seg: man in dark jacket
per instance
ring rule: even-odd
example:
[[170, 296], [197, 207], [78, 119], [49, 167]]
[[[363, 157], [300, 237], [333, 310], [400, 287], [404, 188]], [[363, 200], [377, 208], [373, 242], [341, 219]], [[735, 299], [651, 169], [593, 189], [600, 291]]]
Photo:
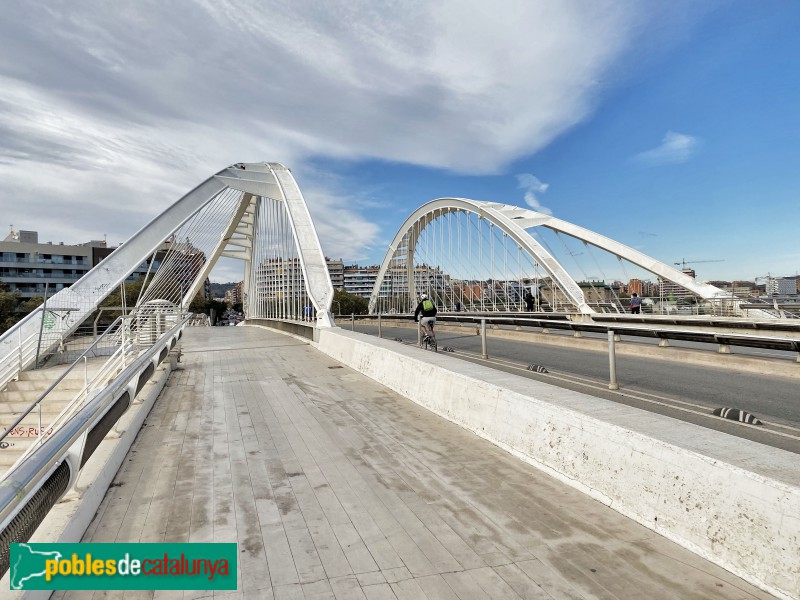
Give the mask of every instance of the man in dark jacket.
[[[423, 293], [420, 298], [420, 301], [416, 308], [414, 316], [416, 322], [419, 318], [420, 325], [424, 333], [429, 336], [435, 341], [434, 327], [435, 323], [435, 317], [437, 313], [437, 309], [434, 303], [429, 299], [428, 295]], [[421, 320], [419, 317], [420, 313], [422, 315]]]

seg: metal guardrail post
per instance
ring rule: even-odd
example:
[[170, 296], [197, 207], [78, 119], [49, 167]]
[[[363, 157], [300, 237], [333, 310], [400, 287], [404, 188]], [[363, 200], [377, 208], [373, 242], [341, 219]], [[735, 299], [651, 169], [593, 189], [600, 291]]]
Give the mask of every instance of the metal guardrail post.
[[354, 313], [351, 313], [351, 330], [354, 331], [355, 329], [355, 322]]
[[41, 345], [41, 340], [43, 333], [43, 329], [47, 313], [46, 309], [47, 301], [47, 296], [48, 282], [46, 282], [42, 309], [42, 316], [40, 324], [39, 337], [38, 336], [36, 355], [34, 366], [34, 369], [38, 369], [39, 365], [39, 357]]
[[483, 359], [488, 359], [487, 347], [486, 330], [486, 319], [481, 319], [481, 334], [482, 356]]
[[377, 318], [377, 326], [378, 330], [377, 332], [378, 338], [382, 338], [381, 313], [378, 313]]
[[417, 321], [417, 346], [421, 346], [422, 339], [421, 328], [421, 322]]
[[615, 336], [613, 330], [608, 330], [609, 358], [610, 375], [609, 390], [616, 390], [620, 388], [617, 382], [616, 367], [615, 340]]

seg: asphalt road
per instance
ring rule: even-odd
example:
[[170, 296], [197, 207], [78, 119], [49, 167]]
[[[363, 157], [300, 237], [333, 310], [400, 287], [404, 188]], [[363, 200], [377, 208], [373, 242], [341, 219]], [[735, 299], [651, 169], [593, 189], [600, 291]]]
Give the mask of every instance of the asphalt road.
[[[487, 339], [489, 363], [481, 359], [481, 340], [473, 328], [464, 328], [463, 332], [436, 332], [440, 350], [448, 346], [455, 351], [447, 354], [456, 358], [480, 363], [559, 386], [656, 412], [773, 446], [800, 453], [800, 379], [776, 377], [647, 358], [617, 355], [617, 375], [620, 391], [608, 390], [609, 363], [607, 353], [581, 349], [579, 339], [570, 348], [509, 340]], [[720, 407], [739, 408], [755, 415], [765, 423], [760, 427], [739, 424], [710, 415], [712, 410]], [[416, 329], [384, 326], [382, 332], [384, 338], [399, 338], [408, 343], [416, 343]], [[356, 323], [355, 331], [376, 335], [377, 327]], [[526, 370], [529, 364], [541, 365], [548, 370], [548, 374], [539, 374]], [[783, 357], [771, 360], [787, 360]]]

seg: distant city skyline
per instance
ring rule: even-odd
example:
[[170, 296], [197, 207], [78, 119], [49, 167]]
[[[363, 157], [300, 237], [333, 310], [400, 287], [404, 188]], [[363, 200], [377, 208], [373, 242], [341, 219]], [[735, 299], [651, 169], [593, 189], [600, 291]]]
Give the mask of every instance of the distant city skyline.
[[[698, 280], [752, 280], [763, 275], [796, 275], [800, 270], [800, 247], [796, 244], [800, 190], [800, 35], [800, 3], [782, 0], [771, 3], [612, 0], [547, 2], [511, 0], [500, 11], [478, 1], [384, 4], [364, 0], [280, 3], [249, 1], [125, 6], [76, 0], [67, 4], [38, 7], [33, 20], [28, 10], [8, 11], [0, 23], [2, 107], [0, 120], [0, 214], [16, 228], [40, 230], [43, 239], [76, 243], [107, 237], [110, 246], [123, 242], [198, 183], [230, 163], [267, 160], [289, 165], [306, 198], [326, 254], [361, 264], [379, 262], [402, 221], [417, 207], [437, 197], [462, 197], [525, 206], [597, 231], [664, 262], [722, 260], [697, 265]], [[221, 260], [211, 279], [222, 282], [236, 277], [237, 264]]]
[[[696, 276], [698, 281], [707, 282], [722, 281], [730, 283], [737, 281], [747, 281], [763, 287], [767, 278], [800, 277], [800, 273], [781, 274], [768, 272], [749, 278], [717, 279], [705, 279], [698, 276], [697, 269], [689, 266], [694, 263], [717, 262], [723, 262], [723, 260], [695, 261], [683, 259], [670, 265], [679, 270], [691, 271], [692, 276]], [[82, 246], [97, 245], [101, 243], [106, 244], [106, 240], [65, 241], [56, 236], [42, 235], [40, 231], [34, 230], [22, 230], [36, 233], [41, 240], [40, 244], [51, 244], [55, 247], [60, 246]], [[626, 283], [637, 278], [633, 277], [627, 277], [620, 273], [594, 277], [575, 277], [576, 281], [586, 281], [594, 279], [608, 283], [618, 281]], [[213, 283], [232, 283], [242, 280], [235, 275], [236, 267], [232, 269], [225, 269], [218, 272], [223, 278], [209, 278]], [[358, 261], [349, 261], [338, 258], [334, 260], [342, 260], [345, 267], [365, 267], [380, 266], [380, 262]], [[643, 281], [655, 282], [659, 278], [654, 274], [650, 274], [650, 278], [645, 277]], [[107, 244], [110, 250], [116, 248], [118, 244]], [[219, 260], [227, 260], [235, 265], [238, 262], [228, 259]], [[20, 230], [15, 228], [11, 230], [18, 234]], [[231, 279], [223, 279], [227, 273]], [[328, 256], [329, 260], [334, 258]], [[49, 239], [45, 243], [44, 239]]]

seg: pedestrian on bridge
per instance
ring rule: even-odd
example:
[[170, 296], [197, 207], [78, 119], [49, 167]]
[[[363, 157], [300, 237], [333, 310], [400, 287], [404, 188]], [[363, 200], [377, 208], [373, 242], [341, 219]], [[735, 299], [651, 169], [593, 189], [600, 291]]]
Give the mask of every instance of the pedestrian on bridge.
[[641, 310], [641, 299], [638, 294], [634, 292], [631, 297], [630, 304], [630, 309], [632, 314], [640, 314]]
[[524, 296], [525, 307], [527, 312], [532, 312], [534, 304], [534, 297], [529, 289]]

